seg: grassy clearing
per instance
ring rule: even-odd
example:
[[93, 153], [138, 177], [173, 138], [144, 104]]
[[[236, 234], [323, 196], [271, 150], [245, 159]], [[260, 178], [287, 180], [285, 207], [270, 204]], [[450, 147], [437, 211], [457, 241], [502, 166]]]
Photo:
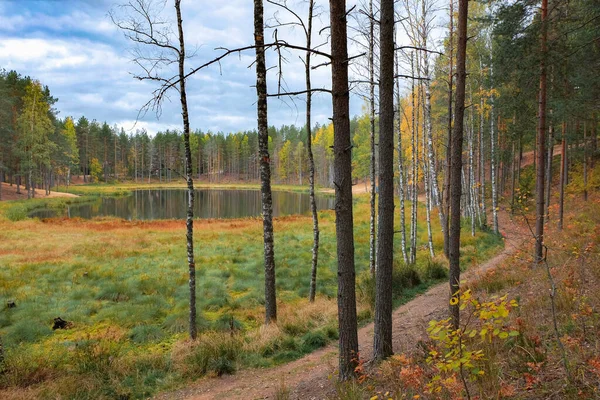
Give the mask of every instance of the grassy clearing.
[[[159, 390], [170, 389], [205, 374], [223, 375], [239, 368], [272, 366], [290, 361], [337, 339], [335, 236], [334, 212], [320, 212], [321, 240], [318, 280], [318, 299], [313, 305], [307, 301], [311, 260], [312, 224], [309, 215], [277, 218], [275, 228], [279, 321], [277, 326], [263, 327], [262, 221], [256, 218], [232, 220], [198, 220], [195, 224], [195, 234], [200, 338], [194, 344], [187, 341], [187, 273], [184, 221], [127, 221], [110, 218], [88, 220], [70, 219], [0, 221], [0, 330], [6, 349], [5, 373], [0, 376], [0, 398], [18, 398], [25, 387], [30, 398], [143, 398]], [[420, 208], [418, 264], [411, 268], [398, 264], [394, 276], [395, 300], [398, 305], [447, 275], [440, 260], [429, 260], [426, 245], [425, 211]], [[368, 272], [368, 203], [365, 196], [355, 202], [356, 252], [359, 298], [359, 318], [363, 323], [371, 319], [373, 285]], [[502, 239], [487, 232], [477, 232], [476, 236], [464, 235], [463, 262], [474, 263], [488, 258], [502, 246]], [[90, 194], [115, 193], [129, 186], [78, 186]], [[74, 323], [70, 329], [52, 331], [55, 316]], [[434, 242], [441, 253], [442, 236], [434, 221]], [[4, 206], [0, 211], [27, 204], [21, 200]], [[4, 307], [10, 299], [16, 303], [14, 308]], [[398, 236], [396, 259], [401, 259]]]
[[[550, 221], [546, 226], [547, 261], [556, 286], [555, 304], [560, 345], [555, 333], [550, 292], [551, 285], [545, 267], [532, 267], [534, 238], [500, 266], [470, 283], [468, 287], [480, 302], [499, 302], [504, 294], [518, 302], [518, 307], [512, 308], [504, 321], [495, 327], [512, 334], [483, 340], [478, 333], [472, 337], [466, 335], [464, 357], [468, 357], [469, 352], [481, 350], [484, 356], [463, 369], [472, 398], [495, 398], [540, 399], [544, 398], [583, 399], [600, 398], [600, 337], [598, 329], [600, 321], [600, 293], [597, 288], [600, 284], [600, 192], [591, 193], [588, 202], [583, 201], [578, 181], [575, 176], [567, 192], [564, 231], [557, 230], [557, 198], [553, 198], [550, 210]], [[358, 388], [361, 398], [405, 399], [410, 398], [465, 398], [466, 393], [458, 371], [443, 371], [427, 361], [431, 349], [438, 349], [436, 340], [430, 339], [411, 354], [399, 355], [386, 362]], [[471, 326], [476, 328], [482, 324], [468, 308], [463, 312], [462, 321], [471, 321]], [[440, 378], [434, 385], [440, 387], [440, 391], [432, 393], [428, 383]], [[524, 204], [522, 210], [530, 221], [535, 220]], [[563, 364], [566, 360], [568, 372]], [[560, 346], [564, 346], [564, 356]]]

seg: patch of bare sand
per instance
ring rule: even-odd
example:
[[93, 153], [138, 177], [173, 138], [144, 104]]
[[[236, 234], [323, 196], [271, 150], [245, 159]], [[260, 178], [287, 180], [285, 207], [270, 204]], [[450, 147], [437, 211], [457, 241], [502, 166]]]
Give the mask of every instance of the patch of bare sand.
[[[10, 184], [2, 182], [1, 185], [1, 201], [27, 199], [27, 192], [24, 186], [22, 184], [20, 188], [21, 194], [17, 193], [17, 186], [13, 184], [12, 187]], [[36, 198], [45, 198], [68, 197], [78, 197], [77, 195], [69, 193], [51, 191], [49, 195], [45, 195], [45, 191], [42, 189], [37, 189], [35, 195]]]

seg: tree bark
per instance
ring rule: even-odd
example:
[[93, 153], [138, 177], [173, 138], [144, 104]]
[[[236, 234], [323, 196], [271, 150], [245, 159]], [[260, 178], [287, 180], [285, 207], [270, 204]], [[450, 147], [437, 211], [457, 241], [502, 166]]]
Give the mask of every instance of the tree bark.
[[584, 201], [588, 201], [588, 164], [587, 160], [588, 156], [587, 149], [587, 124], [584, 120], [583, 131], [583, 172], [584, 194]]
[[180, 5], [181, 0], [175, 0], [175, 6], [176, 10], [179, 39], [179, 53], [178, 57], [179, 75], [180, 80], [179, 85], [180, 99], [182, 112], [185, 154], [185, 159], [186, 179], [188, 194], [188, 201], [186, 217], [186, 242], [189, 273], [189, 333], [191, 338], [195, 339], [197, 335], [196, 318], [196, 276], [194, 254], [193, 230], [194, 190], [192, 172], [192, 162], [190, 146], [190, 129], [185, 81], [185, 48], [183, 28]]
[[392, 345], [392, 288], [394, 217], [394, 175], [393, 166], [394, 150], [393, 146], [394, 124], [394, 0], [381, 0], [380, 13], [380, 74], [379, 97], [379, 185], [377, 259], [376, 278], [376, 301], [374, 327], [374, 339], [373, 356], [375, 360], [382, 360], [393, 354]]
[[257, 117], [259, 144], [261, 189], [263, 223], [264, 257], [265, 271], [265, 323], [275, 322], [277, 318], [275, 268], [273, 222], [270, 160], [268, 148], [267, 89], [264, 41], [263, 0], [254, 0], [254, 36], [256, 48], [256, 87], [258, 100], [257, 105]]
[[[423, 55], [424, 77], [427, 78], [424, 82], [425, 88], [425, 123], [427, 142], [427, 150], [429, 169], [429, 176], [431, 192], [431, 196], [430, 200], [432, 205], [438, 207], [438, 215], [443, 236], [446, 237], [447, 226], [446, 225], [447, 220], [442, 205], [442, 201], [438, 181], [437, 169], [433, 143], [433, 126], [431, 112], [431, 83], [429, 73], [429, 53], [424, 50]], [[427, 14], [425, 0], [422, 3], [423, 28], [422, 32], [423, 42], [423, 48], [427, 49], [427, 42], [428, 30], [426, 29], [427, 23]], [[432, 245], [431, 249], [432, 255], [434, 251]]]
[[446, 159], [446, 171], [444, 185], [444, 222], [445, 226], [444, 239], [444, 254], [449, 258], [449, 222], [450, 200], [451, 195], [450, 191], [451, 167], [451, 153], [452, 131], [452, 119], [453, 83], [454, 76], [453, 69], [453, 54], [454, 50], [453, 45], [453, 28], [454, 0], [450, 0], [450, 8], [449, 12], [450, 16], [449, 28], [450, 26], [449, 39], [449, 63], [448, 86], [448, 115], [447, 134]]
[[[402, 147], [402, 135], [401, 126], [402, 120], [400, 92], [400, 82], [398, 78], [396, 81], [396, 97], [397, 107], [398, 143], [398, 157], [399, 179], [399, 190], [400, 212], [400, 223], [401, 247], [404, 263], [407, 264], [408, 260], [406, 249], [406, 238], [405, 215], [405, 185], [404, 162]], [[396, 69], [398, 74], [399, 68], [399, 63], [396, 52]]]
[[460, 319], [459, 315], [460, 263], [460, 228], [461, 216], [460, 207], [462, 191], [461, 182], [463, 136], [465, 101], [466, 66], [467, 25], [468, 5], [468, 0], [459, 0], [458, 11], [458, 37], [456, 93], [454, 127], [451, 145], [451, 188], [449, 254], [450, 311], [453, 328], [458, 330]]
[[339, 349], [339, 380], [347, 380], [355, 377], [355, 369], [358, 364], [358, 344], [356, 310], [354, 246], [352, 204], [351, 144], [349, 110], [348, 66], [347, 35], [347, 25], [346, 4], [345, 0], [330, 0], [331, 61], [332, 69], [332, 103], [334, 131], [334, 181], [336, 197], [335, 213], [336, 217], [336, 231], [338, 270], [338, 297]]
[[[491, 108], [490, 113], [490, 132], [491, 152], [490, 156], [491, 172], [492, 205], [492, 224], [494, 233], [499, 234], [498, 217], [498, 193], [497, 160], [496, 152], [497, 146], [495, 135], [494, 99], [493, 94], [490, 97]], [[491, 71], [489, 75], [493, 75]], [[542, 192], [542, 199], [543, 197], [543, 190]]]
[[[314, 158], [312, 150], [311, 111], [311, 106], [312, 102], [310, 66], [311, 58], [311, 52], [307, 50], [305, 58], [305, 74], [307, 95], [306, 102], [306, 118], [307, 140], [307, 147], [309, 166], [309, 186], [310, 206], [313, 224], [313, 239], [312, 258], [311, 279], [309, 297], [310, 302], [314, 302], [316, 294], [316, 287], [318, 260], [319, 240], [319, 233], [318, 216], [315, 195], [315, 167]], [[311, 49], [312, 22], [313, 18], [314, 0], [309, 0], [309, 9], [307, 29], [307, 49]]]
[[548, 128], [549, 133], [547, 150], [546, 173], [545, 212], [545, 223], [549, 223], [549, 209], [551, 196], [552, 186], [552, 165], [554, 142], [553, 126], [551, 123]]
[[371, 274], [374, 275], [376, 267], [375, 219], [376, 187], [376, 160], [375, 137], [375, 98], [374, 49], [375, 38], [374, 37], [374, 30], [375, 18], [373, 12], [373, 1], [370, 0], [369, 5], [370, 37], [369, 35], [369, 83], [370, 123], [370, 225], [369, 242], [370, 246], [369, 257], [369, 265]]
[[[417, 183], [418, 177], [418, 136], [416, 120], [416, 108], [417, 106], [415, 98], [415, 80], [413, 77], [411, 85], [412, 112], [411, 114], [412, 122], [411, 126], [412, 130], [411, 147], [412, 145], [412, 177], [411, 200], [411, 243], [409, 261], [412, 265], [416, 262], [417, 232], [418, 192], [418, 187]], [[411, 74], [414, 78], [414, 64], [413, 53], [411, 53]]]
[[[483, 87], [480, 82], [480, 109], [479, 132], [479, 163], [480, 199], [480, 204], [482, 219], [482, 228], [487, 228], [487, 211], [485, 199], [486, 190], [485, 189], [486, 180], [485, 161], [485, 148], [484, 129], [485, 115], [484, 110]], [[483, 69], [482, 62], [480, 58], [480, 69]]]
[[564, 203], [564, 189], [566, 178], [566, 152], [567, 148], [566, 129], [566, 123], [567, 122], [563, 121], [562, 126], [562, 132], [561, 155], [560, 182], [559, 185], [560, 189], [559, 206], [559, 214], [558, 229], [562, 231], [563, 225]]
[[535, 264], [541, 263], [543, 257], [544, 229], [544, 215], [545, 160], [546, 153], [545, 149], [546, 111], [546, 102], [547, 98], [546, 89], [547, 83], [546, 68], [547, 16], [548, 0], [542, 0], [541, 15], [541, 22], [542, 26], [541, 41], [540, 77], [539, 96], [539, 108], [538, 115], [539, 119], [537, 137], [536, 196], [536, 239], [534, 259]]

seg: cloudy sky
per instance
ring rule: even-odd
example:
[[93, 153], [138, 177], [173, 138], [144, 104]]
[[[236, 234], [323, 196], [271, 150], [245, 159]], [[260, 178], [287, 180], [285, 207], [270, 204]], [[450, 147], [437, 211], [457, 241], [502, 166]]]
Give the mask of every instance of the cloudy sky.
[[[126, 0], [0, 0], [0, 68], [17, 70], [21, 74], [30, 76], [49, 86], [53, 96], [60, 98], [57, 107], [61, 116], [85, 117], [123, 126], [126, 130], [133, 127], [140, 108], [149, 98], [154, 87], [152, 83], [136, 81], [131, 75], [142, 71], [132, 62], [132, 45], [112, 22], [108, 14], [110, 10], [120, 11], [116, 6]], [[197, 74], [189, 83], [188, 94], [192, 127], [196, 129], [228, 132], [256, 128], [254, 69], [249, 67], [253, 59], [253, 51], [237, 56], [232, 56], [219, 65], [212, 67]], [[191, 68], [215, 57], [219, 52], [216, 47], [233, 48], [251, 44], [253, 28], [252, 2], [248, 0], [206, 1], [197, 0], [183, 0], [182, 5], [185, 32], [188, 51], [195, 50], [196, 55], [186, 63]], [[145, 128], [151, 133], [168, 128], [179, 128], [181, 121], [177, 92], [171, 92], [171, 101], [166, 101], [159, 119], [152, 111], [141, 117], [135, 128]], [[269, 100], [269, 121], [271, 125], [304, 124], [303, 99], [281, 101], [274, 98]], [[302, 90], [304, 74], [297, 54], [287, 53], [288, 64], [284, 65], [284, 82], [290, 90]], [[331, 100], [327, 95], [318, 94], [314, 102], [314, 122], [326, 123], [331, 114]], [[329, 87], [328, 67], [315, 70], [313, 87]], [[356, 96], [352, 103], [352, 115], [360, 112], [362, 100]], [[174, 10], [170, 0], [164, 10], [165, 19], [173, 18]], [[276, 73], [272, 68], [269, 82], [270, 92], [276, 90]], [[280, 34], [290, 40], [302, 40], [298, 33], [284, 33], [282, 28]], [[267, 66], [276, 66], [275, 54], [270, 54]], [[274, 10], [267, 8], [265, 12], [267, 18]], [[164, 71], [169, 76], [173, 71]]]

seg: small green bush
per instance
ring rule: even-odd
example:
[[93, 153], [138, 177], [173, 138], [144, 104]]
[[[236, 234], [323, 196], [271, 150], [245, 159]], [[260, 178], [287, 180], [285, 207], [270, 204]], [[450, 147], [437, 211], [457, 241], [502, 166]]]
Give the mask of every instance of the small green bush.
[[324, 328], [324, 332], [328, 338], [332, 340], [336, 340], [339, 339], [339, 335], [338, 326], [328, 325]]
[[444, 279], [448, 277], [448, 272], [447, 268], [438, 261], [432, 260], [428, 260], [426, 264], [419, 270], [419, 275], [422, 281], [434, 281]]
[[51, 328], [38, 322], [30, 321], [20, 321], [10, 327], [6, 335], [5, 339], [7, 343], [17, 344], [22, 343], [30, 343], [35, 342], [44, 337], [49, 335], [53, 332]]
[[392, 283], [393, 291], [395, 295], [399, 295], [404, 289], [409, 289], [417, 286], [422, 283], [422, 281], [414, 266], [415, 265], [408, 265], [403, 263], [399, 263], [394, 266], [392, 274]]
[[7, 209], [7, 210], [5, 214], [8, 219], [12, 221], [18, 221], [23, 220], [27, 218], [28, 214], [27, 208], [23, 205], [21, 204], [17, 204]]
[[192, 377], [196, 377], [211, 372], [220, 375], [233, 373], [242, 348], [241, 342], [237, 337], [223, 334], [209, 333], [200, 337], [184, 358], [185, 367], [185, 374]]
[[306, 334], [302, 337], [302, 350], [307, 353], [311, 352], [317, 349], [325, 346], [328, 342], [328, 339], [324, 332], [319, 331], [314, 332], [310, 332]]
[[308, 328], [306, 324], [304, 323], [295, 323], [287, 322], [283, 324], [282, 328], [283, 332], [289, 335], [294, 336], [298, 336], [303, 334], [307, 332]]
[[226, 314], [219, 317], [213, 324], [215, 330], [227, 332], [235, 331], [239, 331], [243, 329], [243, 325], [241, 321], [230, 315]]

